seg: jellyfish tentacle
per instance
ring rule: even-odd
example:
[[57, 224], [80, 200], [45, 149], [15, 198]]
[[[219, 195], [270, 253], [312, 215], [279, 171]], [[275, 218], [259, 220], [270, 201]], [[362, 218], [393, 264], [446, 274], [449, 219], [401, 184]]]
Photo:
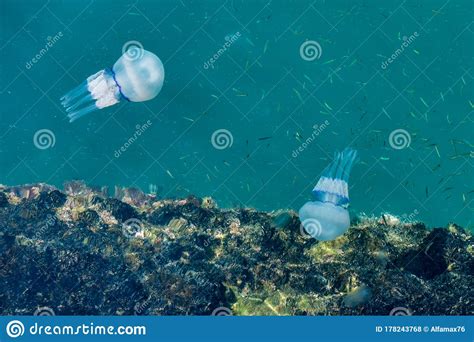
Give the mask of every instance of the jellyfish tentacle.
[[93, 111], [98, 109], [94, 102], [93, 104], [68, 114], [68, 118], [70, 119], [70, 122], [73, 122], [83, 116]]
[[61, 97], [60, 100], [62, 103], [66, 103], [71, 101], [75, 99], [77, 97], [81, 96], [88, 91], [87, 86], [87, 80], [85, 80], [79, 85], [74, 88]]
[[68, 113], [74, 110], [80, 106], [88, 102], [94, 101], [90, 93], [79, 100], [74, 104], [66, 108], [66, 112], [68, 112]]
[[315, 200], [323, 202], [329, 202], [335, 205], [345, 207], [349, 205], [348, 185], [347, 183], [352, 166], [356, 156], [356, 151], [348, 148], [340, 152], [335, 153], [333, 162], [328, 166], [314, 188], [313, 193]]

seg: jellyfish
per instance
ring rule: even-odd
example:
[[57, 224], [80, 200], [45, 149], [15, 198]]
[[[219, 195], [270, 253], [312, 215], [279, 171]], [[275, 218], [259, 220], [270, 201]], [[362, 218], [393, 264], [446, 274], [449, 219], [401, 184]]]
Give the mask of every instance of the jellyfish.
[[60, 99], [62, 104], [66, 109], [70, 123], [93, 111], [114, 105], [123, 100], [131, 102], [141, 102], [150, 100], [157, 96], [161, 90], [164, 80], [164, 68], [162, 62], [156, 55], [137, 46], [130, 46], [116, 62], [113, 67], [104, 69], [90, 76], [81, 84], [66, 94]]
[[348, 209], [349, 203], [348, 186], [348, 182], [350, 171], [357, 154], [355, 150], [346, 147], [341, 153], [337, 152], [334, 155], [334, 159], [330, 165], [324, 170], [321, 177], [313, 190], [314, 201], [310, 201], [303, 205], [299, 211], [299, 217], [306, 232], [316, 239], [324, 241], [333, 240], [347, 231], [350, 225], [350, 219]]

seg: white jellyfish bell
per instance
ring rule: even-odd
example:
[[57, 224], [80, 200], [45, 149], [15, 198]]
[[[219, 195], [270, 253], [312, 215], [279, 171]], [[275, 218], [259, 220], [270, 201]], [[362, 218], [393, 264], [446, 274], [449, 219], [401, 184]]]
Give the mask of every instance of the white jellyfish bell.
[[333, 240], [347, 231], [350, 225], [350, 219], [348, 209], [349, 204], [348, 183], [349, 175], [354, 161], [357, 155], [357, 151], [347, 148], [341, 153], [335, 153], [333, 162], [324, 170], [321, 177], [313, 190], [314, 201], [310, 201], [303, 205], [299, 211], [299, 217], [306, 232], [316, 239], [324, 241]]
[[161, 90], [164, 80], [165, 75], [163, 65], [160, 59], [154, 54], [145, 50], [139, 46], [131, 45], [116, 62], [113, 67], [104, 69], [89, 77], [80, 85], [66, 94], [61, 99], [61, 103], [66, 109], [70, 123], [95, 110], [111, 106], [123, 100], [131, 102], [141, 102], [153, 99]]

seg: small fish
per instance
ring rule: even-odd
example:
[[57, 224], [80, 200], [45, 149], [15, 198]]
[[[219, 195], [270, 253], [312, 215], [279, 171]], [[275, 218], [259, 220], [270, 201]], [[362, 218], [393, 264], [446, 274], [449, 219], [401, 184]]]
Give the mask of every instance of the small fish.
[[265, 54], [268, 48], [269, 41], [267, 40], [264, 46], [263, 53]]
[[428, 108], [430, 107], [428, 105], [422, 97], [420, 97], [421, 102]]
[[299, 98], [301, 102], [304, 102], [302, 98], [300, 93], [294, 88], [293, 89], [293, 90], [296, 94], [298, 98]]
[[261, 137], [257, 139], [260, 141], [267, 140], [272, 138], [272, 136], [265, 136], [267, 137]]
[[323, 65], [330, 64], [334, 62], [336, 60], [334, 59], [327, 61], [321, 64]]
[[174, 179], [174, 177], [170, 171], [168, 170], [166, 170], [167, 174], [172, 178]]

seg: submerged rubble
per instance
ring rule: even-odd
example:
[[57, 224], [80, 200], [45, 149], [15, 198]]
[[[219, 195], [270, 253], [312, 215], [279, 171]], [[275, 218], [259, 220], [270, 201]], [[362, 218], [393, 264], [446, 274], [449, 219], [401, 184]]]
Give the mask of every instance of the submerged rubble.
[[40, 308], [49, 308], [57, 315], [209, 315], [217, 309], [227, 308], [235, 315], [378, 315], [401, 314], [426, 315], [474, 315], [474, 239], [470, 233], [453, 224], [446, 228], [427, 229], [422, 223], [406, 223], [393, 216], [378, 218], [358, 217], [346, 234], [334, 241], [318, 242], [302, 231], [296, 212], [290, 211], [260, 212], [250, 208], [219, 209], [211, 198], [161, 199], [134, 189], [116, 188], [114, 197], [110, 197], [106, 188], [89, 188], [81, 182], [70, 182], [63, 191], [45, 184], [12, 187], [0, 186], [0, 315], [31, 315]]

